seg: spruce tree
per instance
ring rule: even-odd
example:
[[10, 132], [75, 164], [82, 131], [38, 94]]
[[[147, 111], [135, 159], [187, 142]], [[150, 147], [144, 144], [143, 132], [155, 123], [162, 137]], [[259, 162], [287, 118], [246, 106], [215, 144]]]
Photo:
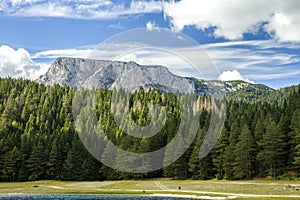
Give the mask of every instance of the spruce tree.
[[226, 148], [224, 154], [224, 163], [223, 167], [224, 167], [225, 174], [224, 178], [229, 180], [233, 180], [235, 177], [235, 175], [234, 168], [236, 164], [235, 161], [236, 157], [237, 157], [235, 149], [236, 149], [236, 144], [237, 144], [240, 132], [240, 127], [239, 127], [237, 122], [233, 122], [232, 126], [231, 127], [229, 140], [229, 144]]
[[29, 176], [29, 180], [32, 181], [38, 180], [45, 179], [46, 171], [46, 163], [47, 159], [44, 147], [43, 146], [40, 142], [38, 145], [34, 147], [27, 162], [28, 171], [30, 175]]
[[293, 152], [294, 161], [293, 163], [295, 167], [299, 172], [300, 168], [300, 109], [299, 109], [294, 112], [291, 122], [291, 132], [292, 138], [293, 144], [292, 142], [292, 147], [291, 151]]
[[3, 161], [2, 176], [3, 180], [8, 181], [15, 181], [17, 180], [18, 170], [19, 172], [20, 153], [17, 148], [18, 147], [14, 147], [13, 150], [12, 150], [5, 155], [4, 154]]
[[239, 141], [236, 146], [235, 153], [237, 155], [238, 155], [235, 160], [236, 166], [234, 167], [235, 173], [235, 178], [239, 179], [243, 179], [245, 178], [249, 180], [252, 176], [256, 154], [256, 144], [252, 135], [246, 124], [245, 123], [242, 127], [241, 134], [239, 137]]
[[58, 148], [57, 140], [56, 138], [53, 142], [51, 149], [50, 155], [49, 156], [49, 160], [47, 164], [48, 170], [47, 169], [47, 174], [50, 179], [60, 179], [60, 175], [62, 168], [62, 157], [61, 153]]
[[285, 146], [285, 137], [284, 135], [279, 129], [275, 122], [272, 121], [267, 125], [265, 135], [264, 133], [262, 140], [258, 143], [261, 147], [261, 149], [257, 156], [257, 159], [261, 161], [267, 167], [268, 171], [268, 175], [272, 176], [275, 180], [280, 171], [284, 165], [284, 157], [286, 154], [285, 150], [284, 152]]
[[74, 135], [71, 148], [70, 149], [67, 155], [67, 158], [63, 166], [64, 172], [63, 178], [66, 180], [72, 181], [77, 180], [81, 180], [82, 168], [82, 164], [84, 160], [84, 153], [86, 153], [85, 149], [84, 148], [77, 135]]
[[223, 179], [225, 174], [224, 169], [224, 162], [225, 150], [228, 145], [229, 141], [229, 134], [226, 128], [224, 127], [222, 130], [220, 137], [212, 153], [213, 153], [213, 160], [214, 170], [217, 172], [216, 177], [219, 180]]

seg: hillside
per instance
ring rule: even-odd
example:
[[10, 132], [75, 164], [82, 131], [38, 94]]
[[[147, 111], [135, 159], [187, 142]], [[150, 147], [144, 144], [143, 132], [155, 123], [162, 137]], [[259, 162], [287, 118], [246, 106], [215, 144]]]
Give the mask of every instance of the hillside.
[[[227, 105], [227, 114], [225, 124], [217, 144], [211, 153], [201, 160], [197, 157], [199, 149], [208, 128], [210, 117], [208, 110], [200, 110], [200, 126], [195, 140], [189, 149], [175, 162], [169, 166], [157, 171], [144, 174], [136, 174], [120, 172], [109, 168], [102, 164], [91, 156], [84, 147], [75, 130], [71, 110], [74, 88], [56, 85], [52, 86], [21, 79], [0, 79], [0, 181], [19, 181], [53, 179], [64, 180], [95, 180], [167, 177], [178, 179], [190, 178], [195, 179], [250, 179], [256, 177], [293, 178], [300, 175], [300, 154], [300, 119], [300, 86], [289, 89], [291, 95], [288, 101], [279, 106], [277, 101], [260, 103], [232, 102]], [[130, 110], [131, 116], [137, 124], [143, 126], [149, 123], [147, 104], [150, 100], [165, 106], [168, 120], [162, 130], [155, 136], [144, 139], [139, 139], [128, 135], [118, 127], [110, 110], [110, 102], [112, 91], [98, 87], [96, 91], [96, 111], [100, 126], [108, 138], [124, 150], [139, 153], [154, 151], [164, 146], [173, 138], [180, 123], [180, 110], [175, 95], [152, 90], [148, 91], [140, 90], [134, 93]], [[199, 102], [209, 102], [210, 97], [200, 97]], [[123, 159], [111, 154], [103, 155], [115, 159]]]

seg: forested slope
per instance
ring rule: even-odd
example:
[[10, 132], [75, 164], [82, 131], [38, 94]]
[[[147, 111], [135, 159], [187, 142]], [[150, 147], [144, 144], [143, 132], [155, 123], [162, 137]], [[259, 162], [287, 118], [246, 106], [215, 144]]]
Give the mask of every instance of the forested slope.
[[[289, 90], [288, 101], [279, 99], [269, 102], [248, 103], [243, 101], [229, 102], [227, 106], [228, 111], [224, 128], [217, 144], [211, 153], [206, 157], [202, 159], [197, 158], [199, 148], [208, 128], [210, 117], [209, 110], [201, 109], [200, 126], [196, 140], [184, 155], [169, 167], [158, 171], [145, 174], [132, 174], [115, 171], [103, 165], [89, 154], [81, 142], [75, 130], [72, 115], [72, 101], [74, 89], [57, 85], [49, 86], [26, 80], [6, 78], [8, 79], [0, 79], [0, 181], [20, 181], [50, 179], [67, 180], [98, 180], [160, 177], [206, 179], [214, 178], [223, 179], [247, 179], [270, 176], [275, 178], [290, 177], [300, 175], [300, 85]], [[118, 128], [110, 111], [111, 91], [104, 89], [96, 89], [96, 109], [100, 125], [110, 139], [117, 145], [126, 150], [134, 152], [149, 152], [157, 149], [165, 145], [174, 137], [180, 121], [180, 111], [175, 94], [165, 94], [151, 90], [147, 92], [141, 90], [133, 94], [131, 114], [135, 122], [141, 126], [150, 122], [146, 103], [151, 100], [166, 107], [168, 119], [166, 125], [159, 134], [148, 139], [139, 139], [126, 135]], [[199, 97], [199, 101], [208, 103], [211, 99], [208, 97]], [[137, 105], [139, 100], [142, 105]]]

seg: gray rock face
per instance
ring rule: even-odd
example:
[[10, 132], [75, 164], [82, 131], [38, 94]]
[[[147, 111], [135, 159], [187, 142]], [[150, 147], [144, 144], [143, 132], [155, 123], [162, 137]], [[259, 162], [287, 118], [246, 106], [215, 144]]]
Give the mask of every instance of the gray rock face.
[[[58, 84], [63, 86], [66, 85], [73, 87], [80, 87], [84, 85], [84, 83], [98, 71], [102, 72], [106, 67], [110, 65], [111, 61], [101, 61], [85, 59], [71, 58], [59, 58], [54, 61], [46, 74], [40, 77], [37, 81], [40, 82], [52, 85], [54, 84]], [[90, 86], [96, 86], [95, 82], [94, 84]]]
[[235, 91], [249, 84], [245, 82], [239, 81], [234, 83], [230, 82], [212, 81], [207, 81], [184, 77], [177, 76], [173, 74], [165, 66], [148, 66], [140, 65], [134, 62], [109, 61], [74, 58], [58, 58], [53, 63], [46, 74], [41, 76], [37, 81], [41, 83], [51, 84], [49, 85], [58, 84], [64, 86], [94, 88], [105, 87], [109, 89], [117, 88], [122, 88], [132, 92], [136, 91], [142, 87], [146, 90], [150, 88], [157, 89], [161, 91], [174, 93], [178, 92], [183, 93], [195, 93], [200, 95], [207, 94], [207, 95]]
[[166, 67], [160, 66], [145, 66], [132, 62], [109, 61], [85, 59], [71, 58], [58, 58], [53, 63], [46, 74], [40, 77], [37, 81], [41, 83], [51, 84], [49, 85], [58, 84], [64, 86], [92, 88], [107, 87], [108, 89], [119, 88], [123, 88], [130, 91], [135, 91], [142, 87], [146, 90], [150, 88], [158, 89], [165, 92], [170, 92], [191, 93], [195, 92], [195, 86], [194, 82], [184, 77], [180, 77], [172, 74]]

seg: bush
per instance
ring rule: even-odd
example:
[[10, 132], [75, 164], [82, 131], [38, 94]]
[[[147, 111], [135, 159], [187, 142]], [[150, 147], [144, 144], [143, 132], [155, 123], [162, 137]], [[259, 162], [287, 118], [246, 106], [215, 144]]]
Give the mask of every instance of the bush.
[[28, 179], [30, 181], [37, 181], [38, 180], [38, 176], [34, 173], [30, 175]]
[[295, 176], [291, 174], [287, 173], [289, 174], [285, 174], [277, 177], [278, 180], [295, 180]]

